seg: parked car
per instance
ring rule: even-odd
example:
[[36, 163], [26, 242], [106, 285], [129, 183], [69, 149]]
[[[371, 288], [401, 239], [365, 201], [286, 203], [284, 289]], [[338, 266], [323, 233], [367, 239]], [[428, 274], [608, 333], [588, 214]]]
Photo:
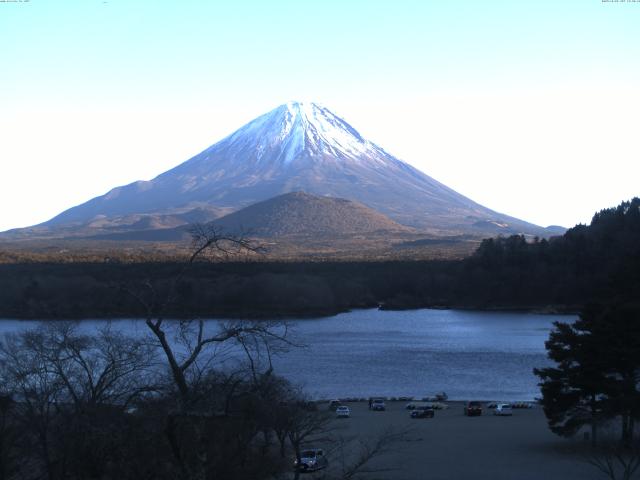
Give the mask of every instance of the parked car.
[[443, 391], [441, 392], [436, 393], [435, 397], [436, 401], [440, 402], [444, 402], [448, 400], [448, 395]]
[[377, 411], [385, 411], [386, 407], [385, 400], [381, 398], [374, 398], [370, 400], [370, 404], [369, 408], [372, 410]]
[[434, 418], [435, 410], [430, 406], [418, 406], [410, 412], [410, 418]]
[[420, 401], [414, 401], [406, 404], [405, 408], [408, 410], [414, 410], [420, 407], [428, 407], [434, 409], [439, 409], [448, 408], [446, 404], [440, 402]]
[[511, 404], [505, 403], [497, 403], [493, 412], [494, 415], [503, 416], [511, 416], [513, 413]]
[[339, 406], [338, 406], [336, 410], [336, 414], [337, 418], [349, 418], [350, 416], [350, 409], [348, 406], [343, 405]]
[[329, 401], [329, 410], [334, 411], [341, 405], [341, 401], [336, 399]]
[[478, 416], [482, 415], [482, 403], [478, 401], [469, 401], [465, 403], [464, 408], [464, 415], [469, 416]]
[[325, 456], [324, 449], [314, 448], [302, 450], [300, 457], [300, 462], [294, 460], [294, 468], [298, 469], [301, 471], [313, 471], [322, 469], [328, 467], [328, 461]]

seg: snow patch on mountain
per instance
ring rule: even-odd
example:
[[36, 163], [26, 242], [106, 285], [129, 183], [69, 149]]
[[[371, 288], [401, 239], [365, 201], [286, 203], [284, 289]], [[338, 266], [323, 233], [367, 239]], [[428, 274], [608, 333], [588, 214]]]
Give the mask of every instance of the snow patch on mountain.
[[380, 153], [382, 149], [364, 139], [353, 127], [319, 104], [310, 102], [288, 102], [254, 120], [215, 145], [216, 150], [224, 150], [232, 152], [253, 152], [257, 163], [264, 161], [275, 162], [283, 166], [291, 165], [297, 161], [302, 161], [304, 157], [327, 156], [358, 161], [364, 157], [370, 157], [376, 153]]

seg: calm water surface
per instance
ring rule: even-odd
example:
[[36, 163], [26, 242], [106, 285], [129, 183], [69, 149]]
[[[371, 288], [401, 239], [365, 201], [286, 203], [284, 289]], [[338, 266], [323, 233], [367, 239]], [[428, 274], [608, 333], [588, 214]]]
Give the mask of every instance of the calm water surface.
[[[532, 372], [533, 368], [549, 365], [543, 346], [554, 321], [573, 322], [577, 317], [567, 316], [446, 310], [381, 311], [373, 309], [354, 311], [326, 318], [291, 321], [297, 341], [304, 344], [303, 348], [293, 349], [274, 360], [276, 372], [301, 385], [314, 399], [353, 396], [427, 396], [443, 390], [453, 399], [508, 400], [531, 400], [539, 395], [536, 378]], [[144, 323], [138, 320], [117, 320], [112, 324], [134, 335], [146, 334]], [[0, 334], [34, 326], [38, 323], [0, 319]], [[105, 321], [85, 320], [82, 328], [93, 329]], [[218, 320], [209, 320], [208, 327], [215, 328]]]

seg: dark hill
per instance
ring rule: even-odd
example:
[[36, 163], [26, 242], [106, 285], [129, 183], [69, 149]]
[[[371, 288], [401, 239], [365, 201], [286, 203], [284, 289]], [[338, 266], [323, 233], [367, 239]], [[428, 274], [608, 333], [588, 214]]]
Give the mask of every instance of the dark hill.
[[[382, 214], [357, 202], [339, 198], [320, 197], [302, 192], [293, 192], [260, 202], [211, 222], [223, 232], [237, 235], [269, 238], [267, 237], [313, 236], [328, 239], [332, 238], [374, 233], [411, 233], [412, 229], [399, 224]], [[90, 238], [105, 240], [179, 241], [188, 238], [189, 225], [168, 229], [154, 229], [98, 235]]]
[[302, 192], [292, 192], [250, 206], [214, 221], [214, 225], [220, 226], [223, 230], [238, 233], [247, 232], [251, 235], [262, 237], [273, 237], [295, 235], [341, 236], [385, 231], [390, 232], [411, 232], [409, 228], [395, 222], [386, 216], [359, 203], [341, 198], [320, 197]]

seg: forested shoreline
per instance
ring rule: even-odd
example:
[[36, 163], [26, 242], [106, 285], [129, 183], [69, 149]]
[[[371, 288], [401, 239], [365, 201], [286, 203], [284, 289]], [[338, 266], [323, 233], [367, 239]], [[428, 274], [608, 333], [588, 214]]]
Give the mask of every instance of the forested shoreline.
[[485, 240], [471, 257], [462, 260], [363, 262], [230, 262], [198, 261], [185, 270], [185, 262], [177, 260], [142, 263], [97, 262], [65, 263], [12, 263], [0, 265], [0, 317], [52, 319], [145, 317], [145, 312], [131, 292], [147, 284], [161, 297], [163, 291], [175, 290], [175, 297], [166, 313], [168, 317], [236, 317], [259, 318], [330, 315], [350, 309], [378, 307], [396, 309], [432, 307], [445, 308], [508, 309], [547, 311], [576, 311], [590, 302], [636, 301], [640, 287], [640, 199], [636, 198], [617, 207], [598, 212], [589, 226], [578, 225], [557, 238], [530, 241], [521, 236]]

